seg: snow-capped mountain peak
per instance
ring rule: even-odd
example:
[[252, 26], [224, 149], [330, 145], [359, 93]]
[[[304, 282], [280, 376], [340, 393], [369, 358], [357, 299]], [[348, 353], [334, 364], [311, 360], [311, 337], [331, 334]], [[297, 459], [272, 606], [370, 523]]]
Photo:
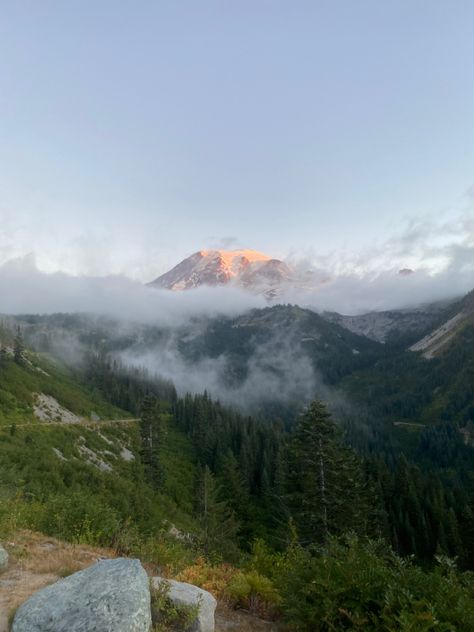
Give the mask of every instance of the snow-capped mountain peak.
[[290, 280], [292, 276], [292, 272], [284, 262], [254, 250], [243, 249], [241, 250], [202, 250], [195, 253], [181, 262], [169, 271], [152, 281], [149, 285], [176, 291], [189, 289], [204, 285], [212, 286], [233, 283], [247, 288], [265, 292], [273, 292], [282, 282]]

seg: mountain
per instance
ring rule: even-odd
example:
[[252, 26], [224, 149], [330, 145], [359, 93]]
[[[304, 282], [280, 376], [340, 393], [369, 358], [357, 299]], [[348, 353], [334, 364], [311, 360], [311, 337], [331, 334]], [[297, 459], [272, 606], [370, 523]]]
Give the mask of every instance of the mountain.
[[199, 318], [175, 327], [145, 325], [125, 327], [123, 323], [109, 319], [90, 319], [84, 315], [57, 315], [34, 317], [21, 317], [20, 321], [27, 341], [41, 350], [52, 352], [68, 360], [68, 350], [72, 343], [75, 350], [74, 362], [80, 349], [94, 351], [99, 348], [128, 365], [145, 366], [155, 374], [172, 381], [180, 393], [208, 391], [213, 396], [247, 411], [271, 414], [288, 419], [307, 401], [317, 393], [322, 397], [329, 398], [328, 388], [334, 386], [346, 375], [373, 365], [386, 352], [383, 345], [329, 322], [313, 311], [290, 305], [276, 305], [262, 309], [255, 309], [238, 316]]
[[452, 305], [450, 309], [446, 312], [446, 316], [441, 323], [421, 339], [411, 346], [410, 350], [415, 352], [422, 351], [425, 358], [430, 359], [440, 354], [467, 326], [474, 324], [474, 290], [469, 293], [461, 300]]
[[[169, 576], [211, 589], [222, 606], [215, 630], [281, 630], [281, 618], [300, 630], [316, 630], [326, 610], [333, 630], [346, 628], [347, 612], [356, 605], [363, 614], [362, 629], [396, 628], [399, 622], [399, 603], [380, 618], [380, 603], [390, 603], [393, 591], [404, 598], [402, 606], [417, 630], [419, 621], [428, 621], [432, 610], [447, 629], [473, 629], [472, 575], [459, 573], [455, 568], [422, 571], [441, 554], [458, 559], [460, 568], [472, 568], [472, 449], [457, 430], [402, 432], [419, 439], [427, 466], [387, 454], [387, 440], [368, 458], [357, 457], [346, 445], [339, 430], [330, 423], [321, 404], [311, 407], [289, 434], [277, 419], [258, 420], [241, 416], [211, 400], [208, 394], [154, 400], [154, 379], [144, 373], [125, 371], [98, 345], [88, 361], [71, 370], [49, 357], [25, 349], [20, 359], [9, 351], [19, 334], [0, 326], [0, 342], [8, 351], [0, 355], [0, 535], [10, 558], [0, 582], [0, 629], [7, 629], [7, 615], [42, 584], [51, 582], [100, 557], [139, 557], [153, 573], [158, 566]], [[297, 340], [319, 353], [331, 353], [356, 360], [390, 350], [327, 322], [310, 311], [290, 307], [256, 310], [232, 323], [215, 321], [209, 334], [217, 344], [236, 334], [235, 344], [267, 337], [271, 329], [293, 330], [292, 346]], [[300, 531], [286, 528], [288, 514], [305, 523], [299, 507], [319, 507], [320, 495], [313, 492], [322, 466], [332, 539], [319, 556], [296, 543]], [[34, 402], [39, 393], [57, 401], [50, 420], [35, 415]], [[152, 608], [161, 623], [176, 612], [157, 594]], [[317, 608], [308, 608], [307, 585], [317, 586]], [[405, 352], [411, 362], [424, 364], [430, 371], [435, 363]], [[85, 325], [84, 317], [63, 319], [63, 325]], [[354, 602], [353, 593], [359, 582], [368, 589]], [[308, 537], [317, 532], [319, 517], [317, 510]], [[447, 595], [462, 608], [444, 607]], [[409, 565], [398, 558], [391, 547], [401, 555], [413, 557]], [[125, 400], [133, 418], [123, 420]], [[37, 325], [21, 318], [22, 330]], [[243, 621], [239, 614], [244, 609], [254, 614]], [[65, 409], [76, 416], [75, 422], [64, 418]], [[265, 614], [265, 624], [254, 615]], [[324, 457], [314, 459], [318, 448]], [[299, 366], [288, 367], [297, 375]], [[350, 537], [335, 537], [348, 531]], [[135, 417], [142, 410], [140, 424]]]
[[169, 271], [152, 281], [148, 286], [178, 291], [191, 289], [204, 285], [214, 286], [232, 283], [246, 288], [265, 293], [271, 296], [277, 292], [279, 286], [292, 279], [292, 270], [282, 261], [253, 250], [200, 250], [182, 261]]
[[[399, 440], [406, 451], [415, 450], [411, 455], [424, 460], [427, 452], [435, 455], [434, 460], [440, 463], [455, 463], [459, 466], [459, 452], [463, 443], [471, 447], [474, 443], [474, 290], [460, 300], [451, 304], [438, 314], [437, 320], [414, 343], [403, 336], [396, 340], [397, 344], [385, 344], [385, 352], [371, 365], [346, 375], [339, 385], [353, 404], [353, 410], [366, 409], [371, 425]], [[446, 445], [452, 440], [458, 444], [447, 450]], [[472, 470], [472, 453], [467, 455]]]
[[391, 341], [405, 339], [409, 336], [413, 337], [423, 335], [431, 328], [438, 324], [440, 319], [447, 309], [449, 301], [438, 302], [409, 309], [390, 310], [377, 312], [376, 311], [358, 315], [345, 315], [334, 312], [324, 312], [320, 314], [327, 320], [337, 324], [359, 335], [364, 336], [376, 341], [384, 343]]

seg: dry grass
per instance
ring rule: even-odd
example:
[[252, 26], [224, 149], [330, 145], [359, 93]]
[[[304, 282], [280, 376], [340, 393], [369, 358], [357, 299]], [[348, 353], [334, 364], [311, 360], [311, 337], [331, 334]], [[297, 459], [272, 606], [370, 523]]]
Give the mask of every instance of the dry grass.
[[116, 557], [112, 550], [84, 545], [77, 545], [60, 541], [37, 533], [25, 530], [18, 533], [12, 541], [5, 543], [10, 555], [10, 567], [14, 566], [28, 572], [39, 575], [52, 574], [59, 576], [65, 576], [90, 565], [99, 559]]
[[[10, 558], [9, 568], [0, 575], [0, 632], [8, 632], [9, 625], [18, 606], [35, 592], [59, 579], [91, 565], [100, 559], [117, 557], [113, 550], [83, 545], [75, 545], [56, 540], [45, 535], [29, 531], [20, 531], [10, 540], [2, 543], [8, 551]], [[277, 623], [264, 621], [246, 612], [233, 610], [220, 601], [216, 615], [216, 632], [275, 632], [284, 630]], [[156, 574], [156, 569], [145, 566], [150, 575]]]
[[8, 632], [8, 621], [21, 603], [38, 590], [64, 577], [89, 566], [104, 557], [115, 557], [114, 552], [110, 550], [82, 545], [75, 545], [59, 541], [40, 534], [29, 531], [21, 531], [12, 539], [4, 543], [10, 558], [9, 568], [0, 577], [0, 632]]

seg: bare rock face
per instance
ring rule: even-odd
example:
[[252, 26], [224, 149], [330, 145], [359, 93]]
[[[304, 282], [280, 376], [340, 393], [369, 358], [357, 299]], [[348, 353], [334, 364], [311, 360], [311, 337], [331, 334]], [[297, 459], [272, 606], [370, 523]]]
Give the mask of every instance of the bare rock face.
[[151, 613], [149, 583], [146, 573], [138, 560], [120, 558], [101, 561], [86, 569], [78, 572], [39, 591], [22, 604], [16, 613], [11, 630], [15, 632], [149, 632], [151, 625]]
[[1, 546], [0, 547], [0, 572], [1, 572], [7, 569], [8, 565], [8, 554], [6, 550]]
[[152, 580], [153, 587], [157, 588], [163, 583], [169, 584], [169, 592], [168, 597], [176, 606], [199, 606], [199, 610], [197, 618], [194, 624], [188, 632], [214, 632], [215, 626], [214, 614], [217, 603], [215, 598], [209, 592], [190, 584], [173, 580], [169, 580], [159, 577], [154, 577]]

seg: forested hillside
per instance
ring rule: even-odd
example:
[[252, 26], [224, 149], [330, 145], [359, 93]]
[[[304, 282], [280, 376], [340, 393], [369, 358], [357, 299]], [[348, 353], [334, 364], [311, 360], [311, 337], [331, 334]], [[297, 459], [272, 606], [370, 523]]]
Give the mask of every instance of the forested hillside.
[[[412, 353], [390, 350], [335, 326], [291, 308], [251, 314], [236, 327], [225, 321], [214, 322], [210, 340], [225, 346], [226, 337], [235, 335], [234, 353], [248, 355], [267, 334], [268, 320], [296, 318], [298, 334], [313, 332], [313, 339], [300, 341], [319, 351], [309, 355], [324, 371], [326, 387], [337, 387], [359, 407], [341, 406], [339, 418], [332, 417], [323, 402], [292, 402], [283, 415], [272, 416], [273, 406], [260, 408], [252, 416], [218, 403], [208, 393], [179, 395], [171, 382], [140, 368], [125, 366], [117, 354], [118, 336], [105, 336], [105, 328], [89, 329], [85, 319], [70, 317], [76, 331], [81, 323], [81, 360], [67, 366], [49, 354], [56, 349], [53, 330], [43, 331], [38, 348], [48, 348], [48, 354], [24, 348], [24, 332], [38, 341], [39, 332], [30, 318], [2, 331], [0, 461], [2, 505], [0, 523], [3, 534], [25, 526], [66, 540], [106, 545], [167, 569], [169, 573], [210, 588], [229, 603], [252, 609], [260, 615], [283, 619], [295, 630], [382, 629], [432, 630], [439, 622], [454, 629], [470, 630], [474, 621], [473, 584], [468, 570], [474, 567], [474, 537], [472, 451], [466, 433], [460, 433], [456, 418], [416, 417], [401, 395], [411, 375], [418, 381], [418, 395], [413, 385], [414, 410], [430, 397], [429, 381], [439, 379], [446, 388], [455, 383], [454, 368], [469, 340], [451, 347], [450, 355], [430, 362]], [[324, 369], [326, 349], [334, 350], [333, 360]], [[46, 412], [39, 395], [47, 396], [50, 408]], [[441, 379], [450, 366], [452, 381]], [[411, 563], [397, 556], [413, 555]], [[131, 344], [125, 333], [122, 346]], [[397, 417], [397, 406], [406, 413]]]

